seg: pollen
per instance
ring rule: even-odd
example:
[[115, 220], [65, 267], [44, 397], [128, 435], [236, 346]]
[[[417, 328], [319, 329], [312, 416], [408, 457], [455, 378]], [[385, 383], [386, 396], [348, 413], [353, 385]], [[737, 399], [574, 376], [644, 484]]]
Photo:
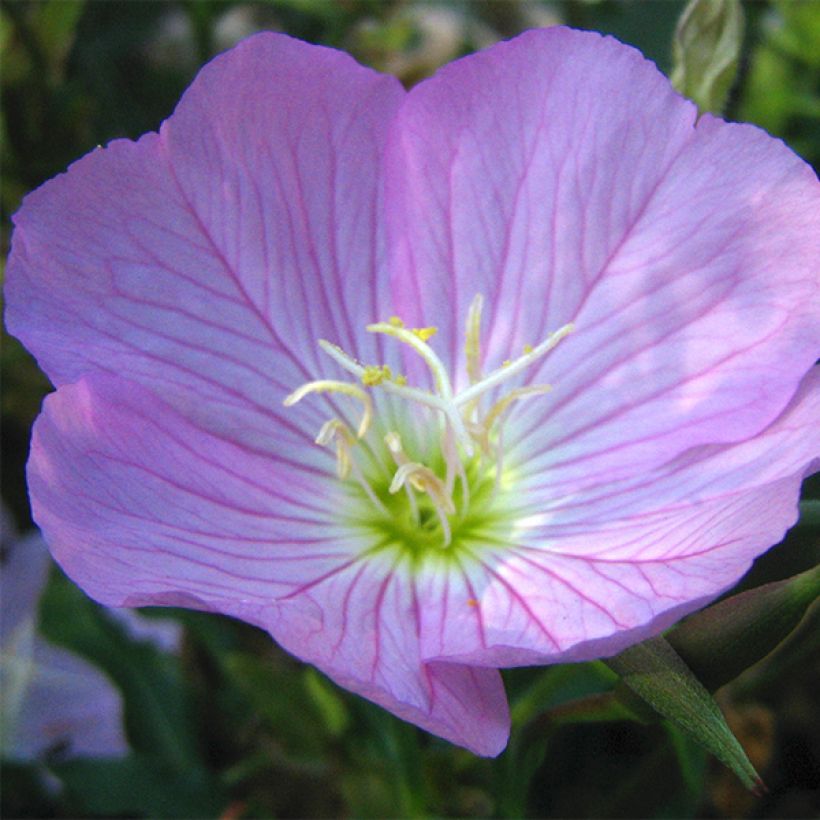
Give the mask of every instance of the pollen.
[[364, 367], [364, 371], [361, 377], [361, 382], [366, 386], [370, 387], [377, 386], [385, 382], [393, 379], [392, 371], [388, 365], [369, 365]]
[[438, 332], [438, 327], [423, 327], [421, 328], [413, 328], [411, 332], [422, 341], [426, 342]]

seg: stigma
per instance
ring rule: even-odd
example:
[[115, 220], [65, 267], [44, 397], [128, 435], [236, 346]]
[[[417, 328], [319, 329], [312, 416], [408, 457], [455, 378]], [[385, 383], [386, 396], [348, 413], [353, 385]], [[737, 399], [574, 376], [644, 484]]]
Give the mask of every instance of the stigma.
[[[468, 385], [457, 393], [449, 373], [430, 343], [435, 335], [436, 327], [408, 328], [398, 316], [366, 326], [367, 332], [384, 335], [415, 352], [430, 372], [433, 389], [412, 386], [404, 375], [395, 372], [386, 364], [363, 364], [331, 342], [320, 338], [318, 345], [350, 378], [346, 380], [321, 379], [303, 384], [283, 399], [288, 408], [311, 394], [341, 394], [357, 401], [362, 411], [355, 433], [342, 418], [334, 417], [324, 423], [315, 440], [318, 445], [336, 448], [336, 475], [342, 480], [355, 480], [380, 516], [391, 516], [390, 509], [377, 490], [373, 476], [368, 476], [356, 456], [364, 445], [371, 451], [386, 450], [390, 473], [386, 485], [389, 496], [404, 492], [412, 526], [419, 526], [431, 510], [442, 548], [452, 544], [454, 522], [467, 518], [471, 502], [470, 475], [493, 475], [493, 497], [497, 493], [503, 469], [503, 425], [510, 408], [516, 401], [550, 392], [548, 383], [512, 387], [513, 380], [539, 362], [575, 329], [571, 323], [563, 326], [535, 345], [526, 345], [520, 355], [486, 374], [482, 372], [480, 335], [483, 298], [478, 294], [470, 304], [465, 323], [465, 366]], [[426, 408], [431, 422], [425, 431], [427, 462], [417, 454], [406, 453], [400, 431], [384, 424], [373, 424], [378, 415], [373, 397], [380, 390], [414, 406]], [[431, 448], [439, 457], [430, 458]]]

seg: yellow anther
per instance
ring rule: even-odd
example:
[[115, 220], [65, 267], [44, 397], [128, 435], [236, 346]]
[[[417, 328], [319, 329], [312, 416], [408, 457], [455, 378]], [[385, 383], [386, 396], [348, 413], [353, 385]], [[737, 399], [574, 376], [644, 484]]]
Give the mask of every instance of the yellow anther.
[[404, 328], [404, 322], [397, 316], [392, 316], [388, 319], [388, 323], [392, 326], [398, 328]]
[[403, 386], [407, 385], [408, 381], [407, 382], [407, 377], [402, 374], [397, 374], [393, 382], [399, 386]]
[[363, 414], [357, 432], [357, 437], [362, 438], [367, 431], [373, 416], [373, 407], [371, 398], [364, 390], [350, 383], [332, 380], [318, 380], [304, 384], [287, 396], [283, 402], [284, 406], [289, 407], [295, 404], [310, 393], [336, 392], [352, 396], [363, 403]]
[[508, 359], [507, 359], [502, 362], [502, 367], [506, 367], [505, 368], [510, 366], [512, 362]]
[[434, 336], [438, 331], [438, 327], [424, 327], [422, 328], [413, 328], [411, 331], [414, 335], [422, 341], [425, 342]]
[[364, 385], [370, 387], [379, 385], [386, 381], [392, 381], [392, 371], [388, 365], [369, 365], [364, 367], [364, 372], [362, 373], [361, 380]]
[[532, 353], [534, 349], [532, 345], [526, 344], [525, 344], [523, 348], [523, 353], [526, 354]]

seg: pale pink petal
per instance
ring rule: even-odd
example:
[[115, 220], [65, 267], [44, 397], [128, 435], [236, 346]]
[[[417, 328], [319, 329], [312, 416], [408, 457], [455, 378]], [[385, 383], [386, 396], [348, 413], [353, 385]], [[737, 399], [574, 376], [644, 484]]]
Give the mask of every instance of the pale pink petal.
[[257, 622], [271, 599], [286, 593], [316, 566], [318, 572], [344, 562], [358, 546], [338, 525], [334, 511], [348, 501], [347, 488], [329, 471], [262, 456], [238, 444], [219, 439], [140, 386], [115, 377], [89, 376], [50, 395], [34, 428], [28, 474], [33, 512], [54, 556], [68, 574], [97, 600], [109, 605], [179, 604], [222, 611]]
[[804, 378], [788, 408], [761, 434], [732, 445], [711, 444], [692, 448], [666, 463], [626, 480], [617, 480], [605, 472], [588, 476], [584, 492], [574, 492], [574, 482], [563, 482], [564, 474], [549, 469], [549, 458], [531, 456], [517, 471], [517, 500], [523, 509], [529, 508], [563, 523], [603, 522], [726, 496], [757, 488], [796, 475], [810, 474], [815, 471], [811, 463], [820, 457], [820, 368], [814, 366]]
[[696, 444], [737, 441], [760, 431], [780, 413], [820, 351], [817, 260], [820, 256], [820, 188], [812, 171], [782, 144], [757, 129], [704, 117], [695, 125], [696, 111], [639, 52], [596, 34], [557, 28], [534, 32], [454, 63], [412, 90], [394, 125], [388, 149], [388, 220], [395, 297], [409, 321], [440, 325], [439, 348], [450, 362], [463, 362], [464, 315], [476, 291], [487, 298], [485, 364], [492, 368], [571, 320], [577, 329], [529, 379], [553, 383], [553, 394], [520, 404], [508, 438], [522, 462], [534, 452], [580, 490], [590, 475], [633, 476]]
[[418, 589], [423, 614], [423, 656], [494, 665], [506, 665], [583, 660], [612, 654], [667, 627], [686, 614], [701, 607], [738, 581], [755, 557], [780, 540], [795, 520], [801, 480], [820, 460], [820, 369], [811, 371], [788, 410], [761, 435], [736, 445], [698, 448], [631, 483], [612, 483], [587, 493], [538, 506], [523, 493], [510, 500], [522, 510], [508, 536], [508, 543], [501, 546], [476, 542], [470, 555], [463, 555], [455, 571], [430, 571]]
[[98, 600], [109, 605], [171, 604], [223, 612], [266, 628], [287, 649], [318, 666], [343, 685], [375, 701], [400, 716], [484, 755], [498, 754], [506, 742], [509, 719], [499, 673], [446, 664], [423, 664], [419, 652], [419, 625], [408, 568], [399, 570], [373, 552], [375, 539], [347, 523], [340, 511], [356, 511], [348, 486], [328, 473], [284, 465], [212, 436], [141, 387], [115, 378], [90, 377], [50, 395], [35, 429], [28, 477], [34, 513], [57, 559], [71, 578]]
[[495, 756], [503, 750], [509, 734], [509, 712], [499, 672], [450, 663], [425, 663], [420, 655], [420, 641], [425, 642], [425, 620], [415, 588], [415, 569], [391, 554], [375, 554], [335, 574], [319, 577], [279, 603], [272, 631], [283, 646], [297, 656], [311, 662], [343, 686], [379, 704], [400, 717], [483, 756]]
[[320, 374], [318, 337], [326, 336], [356, 352], [355, 330], [378, 314], [384, 290], [382, 233], [379, 213], [380, 157], [387, 125], [404, 92], [396, 80], [358, 66], [349, 56], [275, 34], [260, 34], [206, 65], [159, 134], [147, 134], [137, 143], [121, 140], [93, 152], [28, 197], [17, 216], [7, 284], [7, 325], [32, 351], [57, 386], [92, 372], [113, 372], [150, 387], [206, 428], [260, 450], [277, 451], [314, 433], [325, 417], [309, 402], [298, 416], [281, 409], [282, 398], [301, 383]]

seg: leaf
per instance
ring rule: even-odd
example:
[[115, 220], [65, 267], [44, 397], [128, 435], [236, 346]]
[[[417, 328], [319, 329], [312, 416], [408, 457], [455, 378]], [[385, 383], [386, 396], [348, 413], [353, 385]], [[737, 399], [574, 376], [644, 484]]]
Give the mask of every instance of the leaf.
[[170, 771], [158, 761], [138, 754], [122, 759], [73, 759], [52, 766], [75, 805], [88, 815], [105, 816], [138, 816], [179, 818], [218, 816], [228, 800], [201, 771]]
[[744, 21], [743, 13], [739, 0], [691, 0], [679, 20], [673, 39], [673, 68], [670, 78], [673, 85], [680, 93], [694, 101], [702, 112], [721, 113], [736, 75], [743, 38]]
[[747, 788], [757, 793], [766, 788], [741, 747], [730, 730], [716, 702], [664, 637], [657, 637], [630, 648], [605, 662], [621, 677], [624, 684], [657, 712], [685, 731], [734, 772]]
[[796, 526], [816, 529], [820, 529], [820, 500], [807, 499], [800, 502], [799, 508], [800, 512], [800, 516]]
[[820, 565], [786, 580], [767, 584], [728, 598], [697, 613], [683, 622], [666, 636], [671, 645], [706, 688], [715, 691], [772, 651], [800, 623], [808, 608], [820, 595]]

